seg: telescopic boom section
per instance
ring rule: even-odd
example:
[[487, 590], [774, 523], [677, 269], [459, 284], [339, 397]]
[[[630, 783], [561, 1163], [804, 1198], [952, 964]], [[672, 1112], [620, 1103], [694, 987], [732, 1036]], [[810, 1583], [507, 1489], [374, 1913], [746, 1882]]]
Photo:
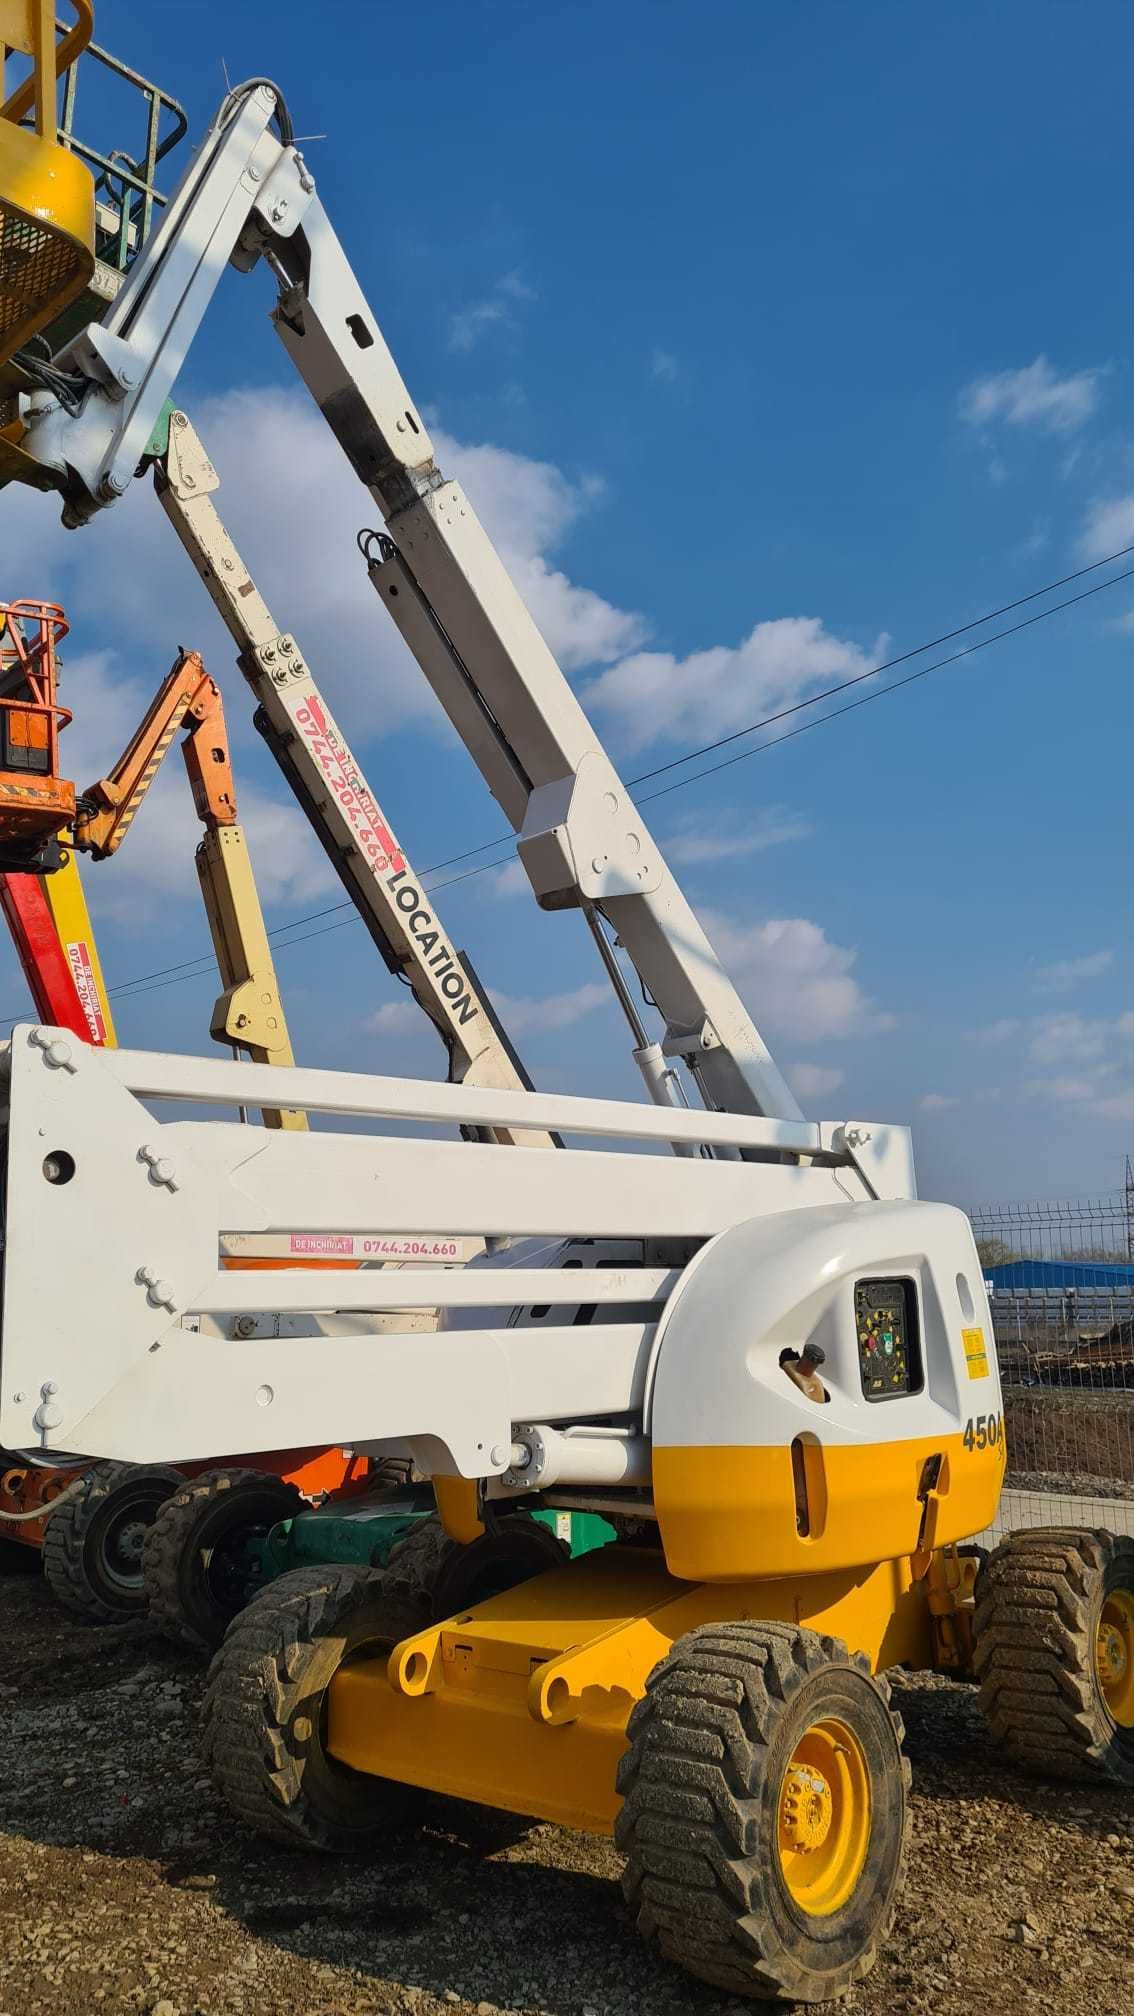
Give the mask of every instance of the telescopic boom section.
[[[278, 626], [212, 501], [220, 478], [187, 414], [168, 409], [150, 445], [155, 487], [163, 508], [237, 646], [240, 666], [258, 704], [254, 720], [389, 970], [403, 980], [447, 1047], [450, 1081], [500, 1090], [526, 1090], [530, 1083], [482, 988], [456, 949], [313, 676], [296, 639]], [[552, 1136], [541, 1130], [492, 1128], [491, 1138], [527, 1146], [551, 1146]]]
[[297, 233], [273, 249], [273, 263], [284, 285], [274, 319], [277, 332], [349, 459], [385, 516], [387, 537], [372, 544], [369, 576], [519, 839], [519, 853], [541, 907], [591, 906], [606, 917], [665, 1022], [664, 1053], [689, 1065], [708, 1106], [795, 1119], [801, 1111], [483, 527], [458, 482], [444, 479], [422, 421], [323, 209], [313, 198]]
[[124, 492], [227, 261], [246, 271], [264, 257], [280, 283], [275, 325], [285, 347], [360, 479], [384, 515], [388, 534], [371, 555], [371, 577], [512, 826], [537, 899], [545, 908], [583, 906], [607, 918], [665, 1023], [663, 1050], [689, 1065], [708, 1106], [742, 1112], [798, 1118], [797, 1104], [459, 484], [439, 471], [429, 436], [319, 199], [278, 93], [255, 80], [230, 94], [104, 323], [90, 325], [55, 361], [88, 389], [70, 408], [37, 396], [22, 446], [58, 481], [68, 523], [80, 522]]

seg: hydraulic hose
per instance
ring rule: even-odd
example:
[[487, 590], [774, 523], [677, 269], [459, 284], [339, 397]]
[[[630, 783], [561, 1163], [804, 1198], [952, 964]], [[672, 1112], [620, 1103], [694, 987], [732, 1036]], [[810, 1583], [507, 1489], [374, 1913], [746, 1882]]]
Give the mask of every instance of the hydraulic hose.
[[7, 1523], [26, 1523], [39, 1519], [45, 1519], [75, 1495], [86, 1482], [88, 1474], [84, 1472], [59, 1494], [31, 1511], [20, 1513], [0, 1511], [0, 1521]]

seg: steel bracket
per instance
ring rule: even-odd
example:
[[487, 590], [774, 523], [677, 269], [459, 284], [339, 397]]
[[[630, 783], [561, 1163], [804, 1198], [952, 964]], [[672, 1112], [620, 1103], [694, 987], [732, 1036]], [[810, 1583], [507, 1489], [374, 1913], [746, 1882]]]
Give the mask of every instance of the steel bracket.
[[605, 756], [597, 750], [583, 756], [574, 773], [532, 790], [517, 849], [542, 908], [563, 908], [582, 899], [593, 902], [624, 896], [648, 894], [659, 888], [665, 869], [624, 786]]

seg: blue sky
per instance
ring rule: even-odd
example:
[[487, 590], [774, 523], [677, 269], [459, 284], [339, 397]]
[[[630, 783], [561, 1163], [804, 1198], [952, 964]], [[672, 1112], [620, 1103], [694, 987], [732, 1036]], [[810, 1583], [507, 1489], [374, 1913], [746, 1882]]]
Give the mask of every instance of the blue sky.
[[[1134, 541], [1134, 417], [1128, 260], [1130, 11], [1104, 2], [1083, 17], [1047, 0], [934, 11], [901, 5], [609, 4], [323, 8], [235, 9], [197, 0], [188, 40], [183, 8], [100, 0], [98, 38], [182, 97], [198, 134], [230, 76], [270, 71], [287, 95], [319, 188], [408, 382], [625, 772], [634, 775]], [[656, 802], [648, 814], [809, 1113], [911, 1121], [923, 1192], [965, 1201], [1112, 1189], [1134, 1138], [1134, 971], [1126, 881], [1134, 580], [897, 694]], [[220, 467], [222, 508], [281, 624], [295, 631], [418, 869], [494, 835], [500, 818], [360, 577], [352, 532], [375, 515], [301, 390], [266, 321], [273, 289], [260, 273], [227, 277], [178, 388]], [[203, 649], [229, 700], [243, 808], [271, 923], [310, 916], [339, 898], [252, 729], [229, 645], [147, 488], [88, 530], [64, 536], [51, 500], [9, 490], [0, 499], [6, 594], [56, 594], [72, 618], [65, 698], [80, 716], [65, 745], [80, 782], [107, 766], [180, 643]], [[496, 995], [538, 1083], [638, 1096], [625, 1034], [578, 919], [540, 916], [516, 873], [492, 871], [442, 890], [437, 908]], [[355, 925], [309, 937], [334, 917], [292, 931], [277, 966], [301, 1059], [356, 1068], [435, 1073], [442, 1055]], [[112, 985], [206, 951], [183, 778], [174, 758], [121, 857], [86, 876]], [[208, 972], [116, 999], [122, 1041], [207, 1051]], [[5, 946], [0, 1009], [20, 1010], [24, 986]]]

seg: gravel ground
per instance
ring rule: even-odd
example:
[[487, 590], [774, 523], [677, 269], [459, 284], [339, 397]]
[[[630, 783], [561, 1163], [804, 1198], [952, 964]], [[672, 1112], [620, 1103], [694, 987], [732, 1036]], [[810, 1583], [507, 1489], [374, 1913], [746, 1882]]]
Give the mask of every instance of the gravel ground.
[[1005, 1489], [1032, 1491], [1064, 1496], [1134, 1499], [1134, 1484], [1124, 1479], [1104, 1477], [1084, 1472], [1015, 1471], [1010, 1468], [1005, 1478]]
[[[0, 1564], [0, 2016], [245, 2016], [377, 2016], [377, 2012], [646, 2016], [743, 2008], [659, 1965], [632, 1933], [619, 1900], [616, 1856], [607, 1842], [431, 1801], [416, 1829], [365, 1863], [331, 1862], [262, 1845], [219, 1807], [194, 1751], [202, 1669], [142, 1628], [81, 1630], [60, 1614], [38, 1576], [9, 1566], [10, 1552]], [[1070, 2016], [1129, 2016], [1134, 1968], [1134, 1793], [1030, 1784], [1001, 1768], [968, 1689], [931, 1679], [898, 1690], [914, 1772], [913, 1832], [904, 1901], [888, 1947], [872, 1976], [840, 2005], [854, 2016], [965, 2016], [1056, 2009]]]

